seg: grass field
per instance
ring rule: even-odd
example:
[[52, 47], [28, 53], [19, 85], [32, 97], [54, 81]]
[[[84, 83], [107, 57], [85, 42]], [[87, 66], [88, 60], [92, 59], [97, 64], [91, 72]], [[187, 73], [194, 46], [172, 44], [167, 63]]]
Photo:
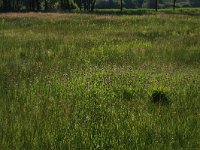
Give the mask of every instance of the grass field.
[[[115, 15], [74, 14], [52, 14], [33, 13], [19, 14], [9, 13], [0, 15], [0, 145], [1, 149], [82, 149], [153, 149], [200, 149], [200, 16], [160, 13], [148, 15], [123, 15], [119, 16]], [[152, 104], [151, 97], [154, 91], [160, 91], [164, 93], [169, 101], [169, 104]]]

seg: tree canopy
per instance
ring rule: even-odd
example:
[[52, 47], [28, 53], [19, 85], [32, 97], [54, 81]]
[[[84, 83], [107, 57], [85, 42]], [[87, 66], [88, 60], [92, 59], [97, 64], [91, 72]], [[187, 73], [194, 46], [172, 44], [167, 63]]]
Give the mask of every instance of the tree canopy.
[[8, 12], [29, 11], [70, 11], [73, 9], [78, 9], [88, 11], [93, 11], [95, 7], [96, 8], [104, 9], [104, 8], [108, 9], [109, 8], [131, 8], [158, 8], [156, 7], [163, 8], [172, 7], [176, 1], [176, 7], [200, 7], [200, 0], [0, 0], [0, 11]]

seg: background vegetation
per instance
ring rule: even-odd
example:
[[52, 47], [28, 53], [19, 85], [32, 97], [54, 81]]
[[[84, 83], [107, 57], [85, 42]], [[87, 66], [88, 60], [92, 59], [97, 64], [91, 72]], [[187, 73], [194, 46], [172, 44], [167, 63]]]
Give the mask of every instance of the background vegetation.
[[120, 9], [124, 8], [128, 9], [132, 8], [166, 8], [175, 7], [179, 8], [190, 7], [200, 7], [200, 1], [198, 0], [0, 0], [0, 11], [8, 12], [11, 11], [19, 12], [20, 11], [70, 11], [74, 10], [87, 11], [92, 11], [96, 8], [97, 9]]

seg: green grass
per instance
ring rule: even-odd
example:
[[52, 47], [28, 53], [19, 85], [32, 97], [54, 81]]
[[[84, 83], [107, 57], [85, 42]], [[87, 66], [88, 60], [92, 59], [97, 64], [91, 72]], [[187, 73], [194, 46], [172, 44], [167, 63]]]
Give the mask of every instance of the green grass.
[[[0, 14], [0, 144], [1, 149], [128, 149], [200, 149], [200, 45], [200, 16], [173, 14], [166, 14], [161, 12], [156, 14], [137, 16], [124, 15], [120, 16], [114, 15], [77, 14], [36, 14], [32, 13], [22, 14]], [[171, 103], [168, 105], [158, 105], [151, 102], [151, 96], [154, 91], [163, 91]]]

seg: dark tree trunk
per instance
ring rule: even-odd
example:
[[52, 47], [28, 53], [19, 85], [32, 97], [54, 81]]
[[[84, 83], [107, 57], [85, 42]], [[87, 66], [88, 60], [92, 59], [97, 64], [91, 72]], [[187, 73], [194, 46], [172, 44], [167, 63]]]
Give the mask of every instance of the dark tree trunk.
[[69, 0], [67, 0], [66, 4], [68, 11], [71, 11], [71, 8]]
[[81, 12], [82, 8], [82, 0], [75, 0], [75, 2], [78, 6]]
[[81, 2], [79, 7], [80, 11], [82, 11], [82, 4]]
[[7, 5], [8, 3], [7, 8], [8, 6], [8, 11], [12, 11], [11, 4], [11, 0], [8, 0]]
[[113, 4], [113, 0], [109, 0], [109, 8], [112, 8]]
[[32, 6], [33, 2], [32, 1], [34, 0], [30, 0], [29, 3], [29, 11], [33, 11], [33, 4]]
[[120, 0], [120, 9], [122, 12], [123, 8], [123, 0]]
[[6, 12], [12, 11], [11, 6], [11, 0], [3, 0], [3, 10]]
[[36, 3], [37, 11], [40, 11], [40, 1], [38, 0], [36, 0]]
[[63, 0], [60, 0], [60, 6], [61, 10], [64, 10], [64, 4]]
[[47, 0], [45, 0], [45, 5], [44, 3], [45, 7], [44, 5], [45, 9], [45, 12], [49, 11], [48, 10], [48, 4]]
[[173, 10], [175, 10], [176, 6], [176, 0], [174, 0], [173, 3]]
[[145, 0], [139, 0], [138, 3], [138, 7], [141, 8], [142, 8], [144, 1]]
[[36, 9], [35, 0], [32, 0], [32, 11], [36, 11]]
[[6, 1], [8, 0], [3, 0], [3, 11], [7, 11], [7, 6]]
[[84, 11], [88, 10], [87, 9], [87, 4], [86, 0], [84, 0], [83, 4], [84, 6]]
[[90, 11], [90, 8], [91, 0], [88, 0], [88, 11]]
[[86, 0], [86, 10], [89, 11], [90, 10], [89, 5], [90, 1], [89, 3], [89, 0]]
[[17, 0], [16, 3], [16, 11], [20, 11], [20, 0]]
[[96, 1], [97, 0], [92, 0], [91, 6], [91, 10], [93, 13], [95, 5]]
[[155, 10], [158, 11], [158, 0], [155, 0]]

